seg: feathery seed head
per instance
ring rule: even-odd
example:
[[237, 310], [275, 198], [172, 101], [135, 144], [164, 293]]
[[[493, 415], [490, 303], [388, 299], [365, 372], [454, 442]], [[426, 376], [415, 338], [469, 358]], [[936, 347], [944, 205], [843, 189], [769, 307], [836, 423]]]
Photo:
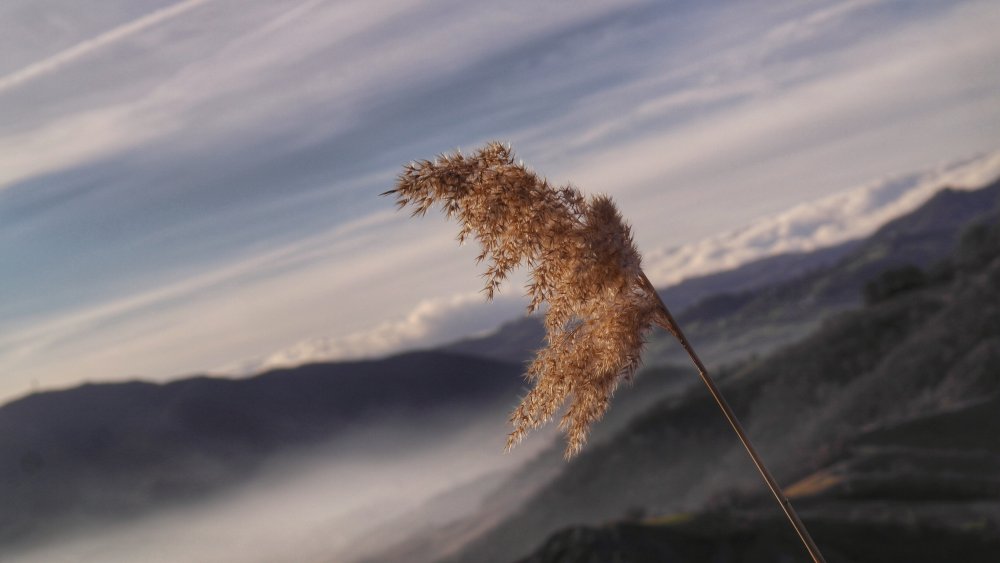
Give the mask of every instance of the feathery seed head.
[[567, 438], [566, 458], [580, 452], [591, 425], [602, 417], [619, 382], [632, 377], [638, 367], [645, 335], [659, 313], [653, 290], [641, 271], [641, 260], [628, 226], [609, 197], [602, 195], [586, 198], [573, 186], [554, 187], [515, 160], [510, 147], [493, 141], [469, 157], [458, 152], [406, 165], [392, 191], [399, 207], [412, 207], [414, 215], [423, 215], [435, 204], [460, 223], [459, 242], [472, 236], [483, 249], [477, 260], [487, 262], [484, 291], [490, 300], [511, 271], [522, 264], [529, 269], [529, 312], [548, 302], [545, 322], [547, 346], [539, 351], [527, 370], [527, 377], [536, 384], [509, 418], [514, 428], [508, 439], [508, 450], [521, 440], [528, 431], [548, 422], [568, 399], [570, 403], [559, 423]]

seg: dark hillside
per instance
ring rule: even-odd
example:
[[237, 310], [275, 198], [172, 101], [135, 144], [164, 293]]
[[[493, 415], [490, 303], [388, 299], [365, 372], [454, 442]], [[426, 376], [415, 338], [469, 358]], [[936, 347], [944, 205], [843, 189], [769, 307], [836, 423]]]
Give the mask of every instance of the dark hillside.
[[[831, 550], [831, 561], [931, 561], [947, 552], [964, 554], [961, 560], [986, 561], [1000, 543], [1000, 461], [996, 431], [1000, 426], [1000, 291], [1000, 221], [990, 221], [967, 229], [950, 261], [940, 266], [927, 284], [898, 293], [867, 308], [834, 316], [811, 336], [760, 361], [747, 363], [723, 377], [722, 387], [779, 481], [791, 484], [806, 523], [815, 522], [817, 541]], [[648, 556], [622, 555], [622, 561], [684, 560], [767, 561], [801, 557], [800, 550], [749, 461], [702, 389], [693, 388], [687, 396], [662, 403], [635, 421], [615, 439], [585, 452], [522, 510], [471, 547], [459, 561], [508, 561], [524, 554], [529, 542], [543, 540], [545, 531], [572, 524], [598, 524], [632, 515], [707, 514], [722, 530], [705, 538], [699, 526], [615, 526], [609, 529], [574, 528], [552, 538], [531, 561], [570, 561], [566, 553], [580, 554], [600, 544], [604, 554], [624, 554], [634, 547]], [[772, 534], [785, 535], [783, 541], [752, 540]], [[897, 552], [879, 537], [901, 541]], [[740, 559], [741, 545], [758, 556]], [[674, 559], [665, 558], [657, 549], [674, 550]], [[577, 536], [587, 549], [572, 547]]]
[[[886, 224], [867, 239], [851, 245], [837, 261], [789, 280], [748, 291], [733, 289], [705, 298], [686, 309], [679, 309], [679, 320], [704, 357], [717, 364], [741, 360], [752, 354], [761, 354], [798, 339], [815, 329], [820, 321], [835, 313], [861, 305], [864, 286], [887, 270], [914, 267], [926, 270], [950, 256], [968, 225], [997, 217], [997, 210], [1000, 203], [1000, 180], [973, 192], [944, 189], [919, 208]], [[676, 347], [664, 342], [654, 344], [649, 362], [679, 362], [686, 360]]]

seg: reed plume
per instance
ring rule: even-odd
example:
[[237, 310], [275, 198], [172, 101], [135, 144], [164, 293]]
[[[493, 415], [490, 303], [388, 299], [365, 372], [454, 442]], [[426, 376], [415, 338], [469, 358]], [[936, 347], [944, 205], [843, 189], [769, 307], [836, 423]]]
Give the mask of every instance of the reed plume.
[[547, 423], [568, 399], [569, 405], [559, 423], [567, 437], [566, 458], [576, 455], [584, 445], [590, 426], [602, 417], [618, 384], [633, 377], [639, 365], [645, 337], [654, 324], [671, 332], [690, 356], [707, 388], [735, 432], [815, 562], [825, 561], [801, 521], [758, 455], [737, 418], [667, 308], [643, 272], [630, 229], [609, 197], [602, 195], [586, 197], [574, 186], [553, 186], [516, 161], [510, 147], [493, 141], [469, 157], [459, 152], [406, 164], [394, 188], [381, 195], [394, 194], [399, 208], [413, 207], [413, 215], [422, 215], [435, 205], [460, 223], [459, 243], [472, 236], [482, 246], [477, 262], [487, 261], [484, 292], [490, 300], [513, 269], [525, 265], [529, 271], [529, 314], [546, 302], [548, 306], [545, 316], [546, 347], [538, 351], [525, 374], [535, 384], [509, 418], [514, 430], [508, 435], [507, 448], [513, 447], [532, 429]]
[[549, 421], [566, 400], [570, 403], [559, 424], [567, 436], [566, 457], [571, 457], [581, 450], [591, 425], [602, 417], [619, 382], [632, 378], [639, 365], [645, 336], [659, 312], [649, 284], [644, 281], [640, 257], [629, 229], [609, 196], [584, 197], [574, 186], [555, 187], [515, 161], [509, 147], [493, 142], [469, 157], [459, 153], [407, 164], [393, 191], [400, 207], [412, 206], [415, 215], [421, 215], [436, 204], [460, 224], [459, 241], [474, 237], [483, 248], [477, 260], [487, 262], [484, 291], [490, 300], [514, 267], [525, 266], [529, 269], [529, 314], [546, 302], [545, 326], [547, 344], [528, 366], [526, 375], [535, 385], [509, 418], [514, 428], [508, 439], [508, 450], [521, 440], [528, 431]]

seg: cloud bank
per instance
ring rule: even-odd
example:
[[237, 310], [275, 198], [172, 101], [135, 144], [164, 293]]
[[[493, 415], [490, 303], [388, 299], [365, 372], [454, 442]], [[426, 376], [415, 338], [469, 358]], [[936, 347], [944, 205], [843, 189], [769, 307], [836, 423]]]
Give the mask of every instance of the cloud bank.
[[688, 278], [734, 268], [755, 260], [784, 253], [807, 252], [870, 235], [882, 225], [919, 207], [943, 187], [966, 190], [979, 188], [1000, 177], [1000, 151], [942, 165], [932, 169], [886, 178], [812, 202], [799, 205], [777, 215], [759, 220], [743, 228], [719, 234], [691, 244], [651, 252], [646, 260], [646, 271], [657, 285], [667, 286]]
[[[338, 337], [314, 338], [300, 342], [262, 358], [220, 367], [215, 372], [231, 374], [252, 374], [279, 367], [289, 367], [314, 362], [370, 358], [404, 350], [423, 349], [491, 332], [501, 323], [524, 313], [527, 301], [506, 295], [497, 295], [492, 302], [486, 302], [482, 293], [468, 293], [447, 297], [421, 301], [403, 318], [384, 322], [374, 327]], [[510, 293], [509, 287], [504, 293]]]

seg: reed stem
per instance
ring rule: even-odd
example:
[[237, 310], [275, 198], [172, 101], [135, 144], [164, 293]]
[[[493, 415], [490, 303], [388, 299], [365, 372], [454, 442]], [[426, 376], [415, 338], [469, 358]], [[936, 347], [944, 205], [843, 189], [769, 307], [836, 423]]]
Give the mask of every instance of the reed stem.
[[648, 279], [643, 272], [642, 281], [657, 299], [662, 318], [657, 318], [656, 324], [674, 335], [695, 365], [701, 378], [715, 402], [722, 411], [726, 419], [737, 435], [763, 479], [815, 563], [825, 563], [825, 559], [792, 505], [762, 460], [735, 414], [709, 374], [705, 366], [685, 336], [679, 325]]

